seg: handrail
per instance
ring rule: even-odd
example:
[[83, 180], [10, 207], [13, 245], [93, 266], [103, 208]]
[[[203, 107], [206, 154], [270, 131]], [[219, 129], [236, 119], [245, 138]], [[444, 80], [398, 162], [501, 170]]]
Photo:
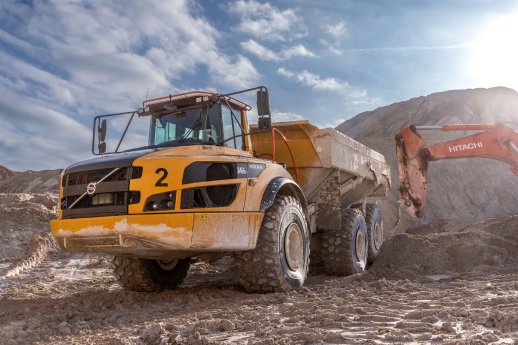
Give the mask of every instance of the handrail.
[[275, 136], [275, 132], [279, 133], [280, 135], [283, 139], [286, 144], [287, 147], [290, 154], [295, 172], [295, 178], [297, 183], [299, 183], [299, 178], [298, 169], [294, 159], [294, 157], [289, 144], [286, 138], [281, 131], [274, 127], [272, 127], [272, 161], [275, 162], [276, 160], [276, 153]]

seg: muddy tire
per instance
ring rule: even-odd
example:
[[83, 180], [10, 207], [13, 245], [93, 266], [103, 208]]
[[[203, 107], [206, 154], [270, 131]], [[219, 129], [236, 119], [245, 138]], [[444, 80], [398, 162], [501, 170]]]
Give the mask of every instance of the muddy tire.
[[368, 247], [368, 237], [365, 219], [359, 210], [351, 209], [346, 208], [342, 210], [341, 228], [338, 230], [333, 230], [327, 229], [322, 232], [322, 257], [324, 264], [324, 270], [326, 274], [339, 276], [343, 276], [364, 271], [367, 265]]
[[257, 244], [254, 250], [245, 252], [239, 255], [238, 259], [241, 283], [247, 292], [263, 292], [286, 291], [299, 287], [303, 284], [306, 278], [309, 266], [309, 246], [310, 236], [303, 210], [299, 201], [292, 197], [286, 196], [278, 196], [271, 207], [266, 210], [259, 233]]
[[368, 256], [367, 260], [368, 264], [372, 264], [378, 256], [382, 246], [384, 237], [384, 227], [382, 215], [380, 208], [373, 204], [366, 204], [366, 210], [365, 219], [367, 228], [369, 245]]
[[160, 291], [164, 289], [175, 289], [180, 285], [186, 276], [190, 263], [190, 258], [168, 261], [116, 256], [112, 261], [114, 272], [114, 276], [125, 289], [133, 291], [147, 292]]

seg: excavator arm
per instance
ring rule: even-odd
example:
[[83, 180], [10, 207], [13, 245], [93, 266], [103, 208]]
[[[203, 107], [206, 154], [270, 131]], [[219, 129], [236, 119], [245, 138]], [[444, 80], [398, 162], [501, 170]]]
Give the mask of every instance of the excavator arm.
[[[404, 205], [412, 215], [419, 217], [424, 216], [426, 204], [427, 176], [428, 162], [446, 159], [469, 158], [480, 157], [498, 160], [509, 164], [513, 173], [518, 174], [518, 133], [512, 128], [500, 123], [493, 124], [450, 124], [439, 126], [411, 126], [402, 128], [396, 136], [396, 150], [399, 169], [400, 190], [400, 203]], [[424, 130], [457, 131], [482, 131], [475, 134], [453, 140], [431, 145], [427, 145], [419, 132]]]

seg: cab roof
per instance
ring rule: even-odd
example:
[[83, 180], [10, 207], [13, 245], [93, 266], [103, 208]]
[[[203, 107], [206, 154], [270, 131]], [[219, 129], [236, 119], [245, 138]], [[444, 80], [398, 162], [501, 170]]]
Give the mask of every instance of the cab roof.
[[147, 108], [153, 108], [153, 105], [160, 105], [168, 103], [184, 103], [183, 100], [186, 103], [191, 103], [189, 102], [198, 103], [206, 102], [212, 97], [225, 97], [229, 104], [239, 109], [247, 111], [253, 108], [247, 104], [229, 96], [218, 95], [218, 94], [213, 92], [199, 91], [189, 91], [189, 92], [166, 96], [147, 100], [143, 101], [142, 106], [143, 111]]

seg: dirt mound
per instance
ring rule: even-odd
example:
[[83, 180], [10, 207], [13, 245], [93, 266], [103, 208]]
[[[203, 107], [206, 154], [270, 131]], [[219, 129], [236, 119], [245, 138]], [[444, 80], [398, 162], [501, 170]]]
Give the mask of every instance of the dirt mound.
[[36, 194], [22, 193], [0, 193], [0, 262], [15, 262], [23, 258], [30, 256], [33, 251], [40, 247], [42, 241], [46, 241], [49, 235], [49, 221], [56, 216], [56, 207], [58, 203], [58, 198], [57, 194], [49, 193]]
[[57, 169], [55, 170], [33, 171], [20, 172], [4, 180], [0, 180], [0, 193], [35, 193], [54, 192], [58, 191], [60, 178], [61, 169]]
[[0, 166], [0, 181], [4, 180], [10, 177], [15, 175], [15, 172], [14, 172], [7, 168], [1, 165]]
[[402, 279], [421, 275], [456, 275], [460, 273], [479, 271], [490, 271], [505, 266], [508, 262], [517, 261], [518, 255], [516, 249], [518, 245], [518, 215], [499, 219], [491, 219], [454, 232], [439, 232], [424, 234], [425, 230], [430, 229], [430, 225], [424, 225], [424, 232], [415, 227], [414, 232], [422, 235], [406, 234], [397, 234], [388, 239], [383, 245], [380, 255], [371, 268], [371, 272], [377, 275]]
[[[510, 88], [497, 88], [448, 91], [415, 98], [362, 113], [338, 126], [337, 129], [385, 155], [392, 169], [392, 187], [388, 199], [382, 202], [387, 228], [391, 229], [395, 224], [398, 214], [397, 206], [399, 181], [395, 153], [395, 144], [394, 137], [402, 127], [412, 124], [419, 125], [439, 125], [447, 123], [474, 123], [515, 122], [518, 115], [518, 93]], [[430, 221], [441, 219], [459, 219], [468, 222], [479, 221], [490, 218], [516, 214], [516, 206], [518, 202], [518, 178], [512, 173], [507, 165], [501, 162], [480, 158], [437, 162], [431, 163], [429, 167], [428, 205], [425, 220]], [[426, 141], [431, 143], [469, 134], [464, 132], [452, 133], [434, 132], [422, 133]], [[404, 231], [411, 221], [403, 210], [401, 223], [394, 233]]]

